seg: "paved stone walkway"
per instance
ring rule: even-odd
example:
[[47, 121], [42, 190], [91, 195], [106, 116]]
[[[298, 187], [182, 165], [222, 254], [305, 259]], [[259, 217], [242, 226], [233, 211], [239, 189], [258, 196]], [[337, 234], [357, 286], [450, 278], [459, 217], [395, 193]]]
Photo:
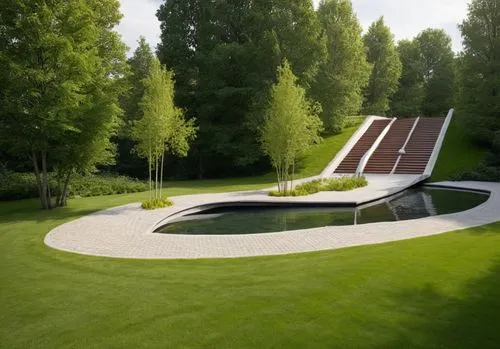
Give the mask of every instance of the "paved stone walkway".
[[436, 184], [458, 188], [485, 190], [491, 193], [489, 200], [480, 206], [464, 212], [406, 221], [375, 223], [351, 226], [335, 226], [284, 232], [247, 235], [232, 235], [216, 236], [155, 234], [151, 232], [161, 224], [183, 212], [197, 212], [199, 206], [219, 203], [260, 202], [294, 203], [331, 202], [349, 204], [359, 204], [381, 198], [399, 191], [414, 183], [418, 177], [394, 177], [391, 183], [374, 177], [369, 179], [371, 186], [344, 193], [320, 193], [302, 198], [272, 198], [267, 196], [265, 191], [240, 192], [219, 194], [209, 194], [174, 197], [174, 207], [153, 211], [143, 211], [138, 203], [113, 208], [92, 214], [62, 225], [49, 232], [44, 240], [47, 245], [60, 250], [90, 255], [126, 258], [165, 259], [222, 258], [274, 255], [334, 249], [355, 246], [381, 243], [437, 234], [492, 223], [500, 220], [500, 183], [466, 182], [442, 182]]

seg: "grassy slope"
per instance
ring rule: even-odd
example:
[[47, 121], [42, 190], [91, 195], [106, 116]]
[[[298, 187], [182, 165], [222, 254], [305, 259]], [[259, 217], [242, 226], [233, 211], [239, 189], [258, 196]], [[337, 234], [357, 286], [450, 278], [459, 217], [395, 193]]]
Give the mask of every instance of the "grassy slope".
[[436, 181], [448, 180], [452, 176], [467, 170], [471, 170], [478, 166], [483, 159], [486, 153], [485, 149], [479, 147], [470, 140], [458, 127], [455, 119], [454, 118], [447, 132], [444, 143], [432, 175], [431, 180]]
[[[60, 252], [43, 246], [43, 237], [55, 226], [102, 208], [141, 200], [145, 193], [71, 200], [70, 207], [49, 212], [40, 211], [36, 200], [0, 204], [0, 348], [21, 348], [325, 348], [497, 348], [500, 334], [497, 329], [500, 320], [500, 224], [432, 237], [386, 244], [307, 254], [247, 259], [184, 261], [153, 261], [98, 258]], [[232, 181], [186, 182], [172, 184], [167, 194], [173, 195], [249, 188], [248, 183], [240, 179]]]

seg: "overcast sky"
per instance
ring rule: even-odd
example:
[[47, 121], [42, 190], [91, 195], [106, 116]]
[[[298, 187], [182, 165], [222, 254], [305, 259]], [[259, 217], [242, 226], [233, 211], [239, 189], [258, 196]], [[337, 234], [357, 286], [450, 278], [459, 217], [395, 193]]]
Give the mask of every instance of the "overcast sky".
[[[453, 38], [453, 47], [456, 52], [461, 51], [461, 37], [456, 25], [466, 17], [468, 0], [352, 0], [354, 8], [362, 25], [366, 29], [375, 20], [383, 16], [398, 40], [405, 38], [412, 38], [422, 30], [429, 27], [445, 29]], [[118, 30], [126, 44], [134, 51], [138, 37], [143, 34], [154, 49], [159, 39], [160, 27], [155, 15], [162, 0], [121, 0], [121, 10], [124, 16]], [[314, 0], [316, 5], [320, 0]]]

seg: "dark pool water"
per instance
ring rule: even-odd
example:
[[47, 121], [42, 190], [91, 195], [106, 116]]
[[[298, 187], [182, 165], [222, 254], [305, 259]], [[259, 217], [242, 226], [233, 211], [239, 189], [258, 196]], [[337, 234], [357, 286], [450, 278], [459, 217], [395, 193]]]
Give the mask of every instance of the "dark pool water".
[[169, 234], [206, 235], [244, 234], [275, 232], [289, 230], [295, 230], [328, 226], [337, 226], [414, 219], [463, 211], [479, 205], [488, 199], [488, 195], [474, 192], [420, 187], [416, 189], [411, 189], [370, 206], [354, 208], [324, 207], [251, 207], [239, 206], [215, 208], [191, 215], [187, 215], [159, 228], [154, 232]]

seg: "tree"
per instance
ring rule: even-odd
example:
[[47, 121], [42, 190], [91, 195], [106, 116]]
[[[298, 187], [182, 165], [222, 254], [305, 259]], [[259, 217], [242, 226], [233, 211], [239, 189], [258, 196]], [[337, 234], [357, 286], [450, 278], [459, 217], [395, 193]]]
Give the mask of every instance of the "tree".
[[342, 130], [346, 116], [357, 114], [360, 110], [363, 99], [363, 89], [367, 86], [370, 76], [371, 66], [367, 63], [364, 45], [361, 34], [362, 29], [352, 7], [351, 0], [324, 0], [320, 3], [317, 13], [323, 31], [326, 38], [328, 55], [326, 61], [320, 67], [316, 82], [313, 86], [313, 94], [321, 104], [323, 109], [321, 117], [328, 130], [335, 133]]
[[[116, 129], [119, 112], [118, 97], [123, 89], [122, 78], [124, 71], [125, 47], [113, 29], [120, 19], [119, 4], [117, 0], [70, 0], [61, 2], [29, 0], [5, 0], [0, 8], [0, 48], [0, 65], [4, 71], [1, 75], [6, 77], [1, 99], [0, 137], [10, 153], [21, 158], [30, 158], [36, 176], [42, 208], [47, 209], [53, 207], [52, 195], [57, 189], [56, 205], [65, 205], [68, 185], [72, 172], [94, 170], [96, 165], [111, 162], [114, 148], [108, 139]], [[51, 186], [50, 171], [55, 172], [58, 183], [55, 189]]]
[[363, 109], [365, 114], [375, 114], [384, 115], [389, 109], [389, 102], [391, 98], [397, 90], [399, 80], [402, 70], [401, 62], [397, 51], [394, 44], [393, 35], [388, 27], [384, 23], [383, 17], [372, 24], [364, 37], [364, 41], [367, 52], [367, 61], [373, 65], [373, 69], [370, 78], [369, 84], [365, 91], [365, 99]]
[[469, 5], [467, 18], [459, 26], [463, 37], [464, 51], [460, 58], [459, 69], [460, 74], [458, 115], [462, 124], [479, 143], [492, 147], [496, 136], [500, 129], [500, 37], [498, 29], [500, 25], [500, 0], [473, 0]]
[[425, 93], [422, 105], [422, 114], [429, 116], [444, 116], [454, 103], [454, 81], [455, 77], [454, 66], [454, 54], [452, 50], [451, 38], [443, 29], [426, 29], [419, 34], [415, 40], [420, 52], [421, 62], [425, 87]]
[[293, 187], [293, 179], [296, 159], [313, 144], [321, 140], [319, 133], [322, 129], [322, 122], [318, 115], [322, 111], [318, 103], [313, 103], [308, 100], [304, 89], [297, 84], [297, 78], [292, 71], [289, 64], [286, 60], [278, 69], [278, 82], [271, 87], [271, 96], [264, 123], [261, 129], [260, 142], [263, 151], [270, 159], [273, 166], [276, 170], [279, 191], [286, 194], [289, 188], [288, 184], [290, 172]]
[[151, 70], [152, 62], [155, 57], [149, 45], [144, 37], [140, 35], [138, 42], [138, 46], [131, 57], [127, 61], [130, 68], [130, 74], [127, 76], [128, 80], [129, 90], [122, 100], [122, 106], [124, 111], [123, 118], [126, 121], [132, 121], [141, 118], [141, 112], [139, 105], [140, 102], [143, 97], [145, 88], [144, 81], [149, 75]]
[[162, 200], [163, 174], [164, 160], [166, 152], [180, 156], [186, 156], [189, 149], [189, 142], [195, 138], [196, 130], [193, 119], [185, 120], [181, 109], [175, 106], [174, 99], [174, 89], [173, 72], [164, 69], [157, 58], [154, 58], [151, 63], [150, 73], [144, 81], [144, 94], [140, 104], [140, 109], [142, 113], [142, 118], [134, 122], [131, 131], [131, 138], [137, 142], [135, 149], [138, 155], [148, 159], [148, 167], [150, 191], [150, 200]]
[[418, 42], [414, 40], [403, 40], [398, 43], [397, 49], [402, 63], [402, 74], [399, 81], [399, 87], [397, 91], [393, 96], [391, 100], [391, 114], [398, 117], [405, 116], [415, 116], [421, 114], [425, 91], [423, 71], [423, 67]]
[[139, 158], [132, 150], [134, 146], [134, 142], [130, 139], [129, 130], [132, 122], [141, 118], [140, 102], [144, 94], [144, 81], [149, 75], [154, 54], [151, 49], [145, 38], [141, 36], [138, 41], [138, 46], [131, 57], [127, 61], [129, 69], [129, 73], [126, 78], [127, 88], [127, 92], [121, 97], [120, 104], [123, 110], [122, 121], [120, 131], [113, 141], [117, 144], [117, 159], [116, 164], [110, 170], [133, 177], [143, 177], [144, 159]]
[[263, 119], [270, 86], [276, 81], [276, 67], [286, 56], [303, 86], [309, 86], [314, 80], [320, 63], [326, 56], [325, 46], [312, 3], [308, 0], [278, 0], [264, 1], [242, 0], [214, 1], [186, 0], [169, 0], [163, 4], [157, 14], [162, 26], [161, 42], [158, 51], [160, 61], [176, 72], [178, 91], [176, 99], [179, 106], [185, 109], [190, 117], [196, 117], [201, 129], [191, 156], [191, 169], [198, 177], [244, 173], [257, 169], [263, 158], [257, 142], [258, 127]]
[[398, 50], [403, 67], [402, 75], [399, 82], [399, 88], [391, 101], [391, 114], [398, 116], [406, 115], [411, 116], [422, 114], [429, 116], [442, 116], [453, 106], [455, 91], [455, 68], [454, 55], [451, 45], [451, 38], [443, 30], [430, 28], [423, 31], [412, 41], [404, 40], [398, 44]]

